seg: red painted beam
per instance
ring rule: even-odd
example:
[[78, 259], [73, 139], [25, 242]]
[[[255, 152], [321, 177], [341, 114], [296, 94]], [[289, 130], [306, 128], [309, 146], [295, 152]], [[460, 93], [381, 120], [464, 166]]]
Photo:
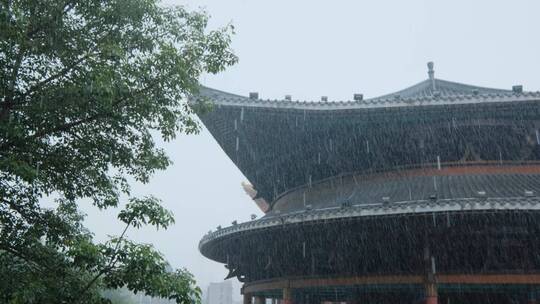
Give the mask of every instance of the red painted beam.
[[[267, 281], [246, 283], [241, 291], [245, 294], [272, 290], [289, 289], [298, 289], [314, 287], [335, 286], [374, 285], [393, 285], [404, 284], [421, 285], [425, 283], [425, 276], [417, 275], [390, 275], [386, 276], [360, 276], [348, 277], [326, 278], [299, 278], [268, 280]], [[438, 284], [491, 284], [495, 285], [500, 284], [530, 285], [540, 284], [540, 274], [440, 274], [435, 276], [435, 282]]]

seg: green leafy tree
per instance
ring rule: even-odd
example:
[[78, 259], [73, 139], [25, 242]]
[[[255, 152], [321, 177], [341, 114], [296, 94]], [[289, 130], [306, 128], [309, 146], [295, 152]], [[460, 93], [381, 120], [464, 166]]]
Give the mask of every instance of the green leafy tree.
[[[171, 163], [163, 151], [156, 146], [152, 135], [159, 134], [165, 140], [171, 140], [179, 133], [196, 133], [199, 127], [193, 116], [193, 109], [185, 102], [187, 97], [197, 92], [199, 76], [204, 73], [217, 73], [238, 61], [230, 48], [231, 25], [213, 31], [207, 29], [208, 16], [203, 12], [190, 12], [181, 7], [162, 7], [154, 0], [0, 0], [0, 303], [100, 303], [104, 301], [99, 293], [101, 289], [125, 287], [132, 291], [176, 300], [180, 303], [199, 302], [200, 293], [191, 274], [185, 270], [168, 271], [165, 258], [150, 245], [131, 242], [124, 236], [129, 227], [138, 228], [145, 224], [165, 229], [174, 222], [172, 216], [154, 197], [138, 198], [130, 196], [130, 180], [146, 183], [154, 171], [164, 169]], [[83, 217], [76, 206], [82, 199], [89, 200], [96, 206], [102, 209], [120, 206], [120, 199], [130, 200], [118, 218], [127, 225], [124, 232], [102, 244], [96, 243], [82, 224]], [[55, 208], [43, 208], [39, 201], [50, 196], [57, 198]]]

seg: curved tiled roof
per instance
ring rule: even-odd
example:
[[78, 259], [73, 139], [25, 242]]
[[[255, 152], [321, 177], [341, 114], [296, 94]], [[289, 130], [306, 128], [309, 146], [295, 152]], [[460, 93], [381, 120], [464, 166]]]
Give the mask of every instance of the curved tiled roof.
[[[283, 193], [300, 186], [350, 172], [392, 170], [397, 166], [420, 165], [436, 162], [437, 157], [442, 162], [452, 162], [460, 159], [494, 161], [540, 160], [540, 145], [534, 145], [536, 125], [540, 122], [540, 92], [523, 92], [520, 87], [510, 90], [486, 88], [437, 79], [430, 70], [428, 79], [408, 88], [390, 94], [368, 99], [357, 98], [353, 101], [316, 102], [259, 99], [257, 94], [243, 96], [205, 87], [200, 88], [199, 96], [215, 104], [214, 110], [200, 115], [201, 120], [229, 157], [252, 184], [257, 193], [255, 198], [264, 200], [270, 204]], [[506, 136], [490, 136], [502, 133]]]
[[397, 92], [381, 96], [373, 99], [386, 99], [399, 97], [406, 98], [423, 98], [432, 97], [438, 94], [441, 96], [466, 95], [484, 95], [488, 94], [501, 95], [512, 93], [512, 90], [505, 90], [481, 87], [443, 80], [434, 78], [425, 80], [417, 84]]
[[426, 105], [463, 104], [472, 103], [495, 102], [527, 101], [540, 99], [540, 91], [532, 92], [516, 92], [509, 90], [486, 88], [437, 79], [428, 79], [410, 87], [396, 92], [378, 97], [354, 101], [312, 101], [255, 99], [206, 87], [200, 87], [199, 96], [207, 98], [217, 105], [274, 108], [283, 108], [317, 110], [368, 108], [401, 107], [405, 106]]
[[324, 224], [328, 221], [335, 220], [357, 218], [375, 216], [410, 215], [426, 213], [434, 213], [488, 211], [513, 210], [540, 210], [540, 199], [537, 197], [509, 197], [507, 198], [476, 198], [433, 200], [409, 201], [394, 203], [387, 205], [380, 203], [364, 205], [355, 205], [344, 208], [337, 207], [314, 210], [304, 211], [282, 215], [264, 217], [260, 219], [238, 224], [223, 228], [219, 227], [217, 230], [208, 232], [201, 240], [199, 244], [199, 249], [204, 252], [203, 247], [216, 240], [249, 231], [263, 230], [284, 225], [292, 225], [306, 223], [314, 223], [318, 222]]

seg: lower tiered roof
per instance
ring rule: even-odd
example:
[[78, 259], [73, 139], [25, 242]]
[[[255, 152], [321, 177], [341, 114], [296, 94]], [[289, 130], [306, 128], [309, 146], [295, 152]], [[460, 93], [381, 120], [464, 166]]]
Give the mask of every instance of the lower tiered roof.
[[368, 175], [364, 174], [355, 174], [342, 176], [326, 180], [310, 186], [299, 187], [284, 194], [275, 201], [273, 208], [266, 216], [306, 211], [316, 209], [339, 208], [350, 205], [371, 205], [430, 200], [440, 200], [486, 198], [530, 197], [540, 195], [540, 166], [535, 165], [513, 166], [496, 166], [478, 166], [423, 169], [411, 170], [398, 173], [394, 172]]
[[475, 198], [426, 200], [416, 201], [407, 201], [391, 204], [377, 203], [320, 209], [306, 210], [288, 214], [268, 216], [257, 220], [237, 224], [207, 233], [201, 240], [199, 244], [199, 249], [205, 256], [219, 262], [226, 263], [226, 255], [213, 255], [211, 249], [218, 241], [240, 236], [244, 233], [255, 233], [290, 225], [327, 225], [335, 221], [347, 221], [351, 219], [373, 217], [411, 216], [423, 214], [453, 214], [463, 212], [473, 212], [522, 211], [540, 211], [540, 197], [525, 197], [492, 198]]

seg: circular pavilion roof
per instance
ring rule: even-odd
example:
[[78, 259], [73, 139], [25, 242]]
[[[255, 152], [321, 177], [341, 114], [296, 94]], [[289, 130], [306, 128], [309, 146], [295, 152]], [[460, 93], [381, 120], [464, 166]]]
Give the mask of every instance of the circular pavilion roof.
[[540, 210], [540, 197], [531, 197], [522, 196], [518, 197], [492, 198], [433, 199], [414, 201], [408, 201], [393, 203], [380, 203], [356, 205], [296, 211], [286, 214], [276, 214], [243, 223], [235, 223], [231, 226], [223, 228], [219, 227], [215, 231], [211, 231], [202, 238], [199, 244], [200, 251], [205, 254], [207, 246], [219, 240], [223, 240], [249, 232], [261, 232], [285, 225], [293, 225], [315, 223], [322, 224], [337, 220], [347, 220], [365, 217], [386, 217], [433, 213], [499, 211], [521, 211]]

